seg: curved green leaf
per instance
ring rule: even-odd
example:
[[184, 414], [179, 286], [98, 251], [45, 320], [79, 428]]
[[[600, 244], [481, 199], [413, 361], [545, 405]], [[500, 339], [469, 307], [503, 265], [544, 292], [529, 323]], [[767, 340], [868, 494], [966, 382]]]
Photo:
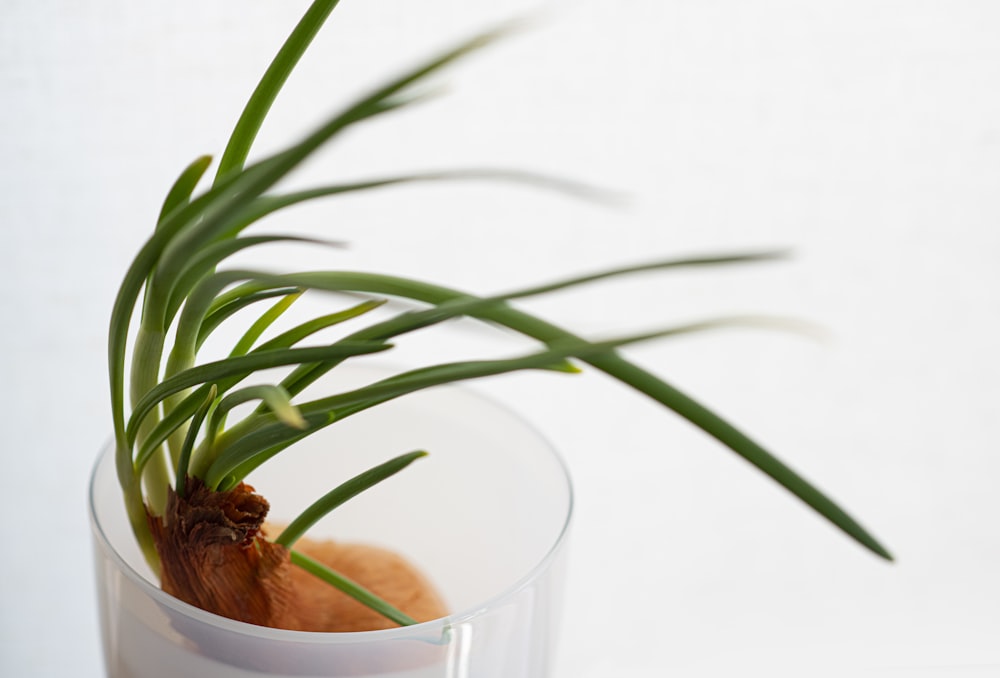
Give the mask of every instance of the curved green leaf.
[[230, 352], [230, 357], [234, 357], [247, 354], [262, 334], [290, 308], [301, 295], [301, 292], [283, 297], [257, 319], [243, 335]]
[[[542, 369], [570, 357], [584, 358], [604, 353], [620, 346], [674, 335], [709, 330], [746, 322], [742, 319], [721, 319], [685, 325], [598, 342], [590, 342], [580, 339], [565, 339], [551, 343], [546, 350], [515, 358], [458, 362], [436, 365], [406, 372], [354, 390], [301, 404], [300, 410], [306, 418], [327, 414], [331, 423], [398, 397], [435, 386], [527, 369]], [[206, 482], [211, 486], [225, 478], [237, 481], [272, 457], [272, 448], [299, 438], [296, 432], [276, 430], [264, 414], [255, 418], [253, 432], [246, 432], [237, 428], [231, 429], [217, 441], [215, 461], [206, 474]]]
[[217, 395], [215, 386], [211, 385], [206, 396], [196, 411], [183, 441], [176, 470], [176, 494], [182, 498], [186, 496], [186, 484], [188, 473], [188, 467], [193, 447], [201, 426]]
[[267, 350], [292, 346], [317, 332], [361, 316], [384, 305], [385, 300], [368, 300], [342, 311], [324, 315], [305, 322], [261, 344], [260, 349]]
[[452, 170], [423, 172], [320, 187], [279, 195], [264, 195], [252, 201], [232, 226], [234, 232], [238, 232], [261, 219], [285, 208], [318, 199], [344, 194], [415, 183], [451, 182], [456, 181], [483, 181], [515, 183], [560, 192], [574, 197], [603, 202], [614, 202], [619, 198], [605, 190], [581, 183], [549, 175], [513, 170], [497, 169], [470, 168]]
[[211, 155], [203, 155], [193, 161], [181, 174], [168, 192], [161, 209], [157, 222], [158, 224], [163, 222], [167, 216], [189, 202], [194, 190], [211, 163], [212, 159]]
[[213, 411], [207, 429], [207, 437], [209, 441], [213, 440], [218, 431], [227, 413], [235, 407], [252, 400], [261, 400], [264, 407], [271, 412], [278, 421], [292, 429], [303, 430], [307, 428], [308, 424], [296, 406], [292, 404], [289, 395], [285, 389], [276, 385], [265, 384], [242, 388], [231, 393], [221, 400]]
[[243, 110], [222, 156], [217, 174], [217, 181], [242, 168], [257, 134], [273, 103], [285, 82], [339, 0], [316, 0], [305, 13], [268, 67]]
[[[613, 351], [587, 357], [586, 362], [667, 407], [716, 439], [777, 482], [853, 539], [879, 556], [891, 560], [892, 556], [866, 529], [818, 489], [740, 430], [686, 394], [658, 377], [631, 363]], [[465, 307], [471, 316], [504, 326], [545, 343], [563, 340], [580, 340], [576, 335], [551, 323], [503, 304], [492, 303], [474, 307], [472, 295], [444, 287], [407, 279], [384, 276], [358, 276], [354, 290], [362, 293], [397, 296], [439, 305], [437, 310], [447, 303], [450, 309]]]
[[131, 438], [142, 420], [158, 403], [169, 396], [194, 386], [238, 375], [248, 375], [254, 371], [308, 362], [327, 360], [332, 358], [364, 355], [388, 350], [392, 345], [378, 342], [339, 342], [332, 346], [284, 349], [256, 352], [247, 355], [203, 364], [183, 371], [161, 382], [142, 397], [133, 408], [127, 429]]
[[165, 312], [165, 324], [170, 323], [187, 296], [197, 283], [212, 272], [216, 266], [229, 257], [251, 247], [282, 242], [306, 243], [334, 247], [341, 247], [343, 243], [301, 237], [261, 235], [229, 239], [208, 245], [189, 258], [187, 263], [171, 286]]
[[416, 624], [415, 620], [397, 609], [386, 601], [372, 593], [360, 585], [338, 573], [325, 565], [295, 550], [290, 550], [291, 562], [302, 569], [318, 577], [359, 602], [400, 625], [405, 626]]
[[258, 302], [286, 295], [299, 293], [303, 290], [292, 287], [279, 288], [266, 289], [255, 292], [249, 292], [242, 296], [234, 298], [223, 304], [213, 304], [200, 325], [196, 343], [196, 351], [214, 330], [226, 320], [245, 308]]
[[135, 456], [134, 464], [136, 472], [141, 473], [150, 459], [170, 437], [174, 432], [179, 430], [188, 420], [192, 418], [207, 395], [210, 385], [206, 384], [193, 392], [188, 394], [176, 404], [168, 410], [146, 437]]
[[[302, 439], [335, 421], [335, 416], [325, 412], [315, 412], [303, 415], [307, 425], [303, 430], [290, 429], [287, 425], [274, 419], [269, 413], [255, 416], [241, 422], [238, 426], [221, 433], [200, 459], [198, 474], [208, 486], [219, 491], [231, 490], [253, 470], [275, 455]], [[227, 454], [227, 463], [220, 464], [219, 459], [222, 454]], [[233, 435], [233, 431], [239, 427], [239, 435]], [[236, 464], [230, 464], [228, 460], [235, 460]]]
[[338, 114], [330, 118], [300, 142], [279, 153], [237, 172], [225, 172], [219, 176], [227, 179], [219, 184], [226, 189], [204, 211], [197, 225], [172, 239], [160, 257], [154, 279], [153, 290], [169, 289], [169, 281], [175, 280], [189, 254], [220, 238], [233, 237], [239, 232], [233, 230], [234, 224], [240, 224], [240, 216], [246, 205], [259, 196], [315, 152], [324, 144], [352, 125], [406, 105], [408, 100], [399, 98], [409, 87], [457, 60], [491, 43], [503, 34], [503, 28], [479, 34], [448, 51], [403, 74], [372, 93], [359, 99]]
[[348, 480], [326, 494], [312, 504], [289, 524], [274, 541], [290, 549], [314, 524], [347, 501], [401, 471], [418, 459], [427, 456], [427, 451], [414, 451], [394, 458], [370, 469]]

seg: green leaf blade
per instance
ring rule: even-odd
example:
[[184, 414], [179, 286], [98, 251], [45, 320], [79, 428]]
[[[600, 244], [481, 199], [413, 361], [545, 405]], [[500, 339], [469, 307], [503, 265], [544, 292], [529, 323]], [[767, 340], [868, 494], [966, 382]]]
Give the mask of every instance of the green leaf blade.
[[208, 155], [203, 155], [193, 161], [181, 174], [168, 192], [156, 223], [161, 223], [176, 210], [189, 203], [195, 189], [212, 162], [212, 157]]
[[250, 352], [256, 342], [265, 331], [275, 322], [301, 297], [301, 293], [296, 293], [282, 298], [260, 316], [250, 327], [237, 342], [230, 353], [230, 357], [235, 357], [245, 355]]
[[[713, 412], [660, 378], [611, 352], [585, 357], [587, 363], [658, 402], [707, 433], [770, 477], [854, 540], [880, 557], [891, 560], [891, 553], [857, 521], [819, 490], [753, 440]], [[354, 278], [354, 291], [363, 293], [396, 296], [438, 305], [436, 312], [446, 314], [441, 307], [464, 309], [471, 316], [503, 326], [546, 343], [581, 339], [572, 333], [535, 316], [519, 311], [504, 303], [477, 303], [485, 300], [463, 292], [414, 280], [382, 276], [360, 275]]]
[[174, 394], [206, 383], [236, 376], [244, 378], [256, 371], [306, 362], [322, 361], [338, 357], [350, 357], [371, 354], [391, 349], [391, 345], [377, 342], [339, 342], [330, 346], [300, 348], [254, 352], [244, 356], [216, 361], [193, 367], [164, 380], [144, 395], [134, 408], [129, 421], [128, 430], [132, 433], [159, 402]]
[[414, 451], [394, 458], [384, 463], [367, 470], [336, 487], [311, 505], [290, 523], [274, 541], [290, 549], [313, 525], [332, 511], [354, 497], [398, 473], [418, 459], [427, 456], [426, 451]]
[[401, 626], [409, 626], [418, 622], [357, 583], [347, 578], [320, 562], [311, 558], [296, 550], [291, 550], [291, 563], [318, 577], [359, 602]]
[[191, 424], [184, 438], [177, 465], [175, 474], [176, 494], [183, 499], [186, 495], [186, 484], [188, 473], [188, 468], [193, 448], [201, 426], [217, 395], [216, 385], [211, 385], [204, 399], [200, 404], [192, 418]]
[[299, 61], [340, 0], [316, 0], [302, 17], [268, 67], [247, 103], [237, 122], [221, 159], [217, 174], [217, 182], [242, 169], [261, 126], [278, 94]]

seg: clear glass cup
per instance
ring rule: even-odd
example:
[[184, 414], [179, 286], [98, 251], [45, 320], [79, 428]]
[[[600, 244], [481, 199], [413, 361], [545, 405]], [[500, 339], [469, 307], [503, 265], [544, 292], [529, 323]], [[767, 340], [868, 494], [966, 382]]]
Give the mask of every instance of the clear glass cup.
[[[113, 449], [104, 450], [95, 467], [90, 494], [100, 614], [107, 673], [112, 678], [241, 677], [295, 676], [407, 678], [543, 678], [549, 675], [560, 605], [567, 530], [572, 509], [572, 492], [565, 465], [537, 431], [506, 409], [463, 388], [444, 387], [409, 396], [343, 420], [280, 455], [247, 479], [271, 503], [271, 520], [285, 523], [316, 498], [352, 475], [403, 452], [425, 448], [431, 455], [338, 509], [313, 529], [309, 536], [367, 543], [392, 549], [416, 564], [438, 587], [453, 614], [441, 619], [404, 628], [352, 633], [312, 633], [265, 628], [215, 616], [165, 594], [143, 560], [128, 525], [114, 468]], [[383, 376], [385, 371], [353, 368], [347, 377], [351, 384]]]

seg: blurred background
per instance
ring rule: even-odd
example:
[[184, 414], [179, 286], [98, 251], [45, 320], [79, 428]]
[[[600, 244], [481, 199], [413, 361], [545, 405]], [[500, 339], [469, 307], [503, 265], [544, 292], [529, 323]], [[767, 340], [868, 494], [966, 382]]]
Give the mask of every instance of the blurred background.
[[[295, 140], [356, 94], [473, 32], [511, 18], [528, 18], [525, 29], [437, 79], [442, 97], [355, 129], [295, 175], [287, 187], [451, 167], [523, 168], [573, 178], [620, 194], [615, 205], [598, 205], [524, 187], [468, 183], [390, 189], [302, 208], [261, 228], [347, 240], [351, 248], [321, 254], [289, 246], [250, 261], [279, 270], [324, 266], [398, 273], [484, 293], [664, 256], [779, 248], [793, 254], [784, 262], [630, 278], [531, 301], [524, 306], [593, 338], [732, 313], [765, 313], [806, 319], [827, 329], [825, 341], [769, 332], [734, 330], [629, 348], [628, 355], [725, 415], [849, 508], [898, 556], [890, 566], [863, 551], [714, 441], [603, 375], [522, 375], [479, 382], [474, 387], [511, 405], [546, 434], [570, 462], [578, 499], [556, 678], [754, 675], [1000, 675], [1000, 508], [997, 410], [1000, 402], [1000, 231], [1000, 6], [988, 0], [914, 1], [644, 0], [454, 1], [343, 0], [289, 82], [259, 140], [261, 154]], [[9, 281], [0, 287], [3, 420], [0, 490], [6, 537], [0, 576], [0, 675], [102, 676], [85, 493], [92, 462], [110, 434], [104, 345], [112, 300], [127, 264], [150, 232], [169, 182], [199, 153], [219, 154], [247, 95], [307, 4], [304, 0], [177, 0], [166, 2], [4, 0], [0, 14], [0, 267]], [[460, 324], [449, 332], [415, 336], [400, 360], [417, 366], [471, 349], [501, 355], [524, 345]]]

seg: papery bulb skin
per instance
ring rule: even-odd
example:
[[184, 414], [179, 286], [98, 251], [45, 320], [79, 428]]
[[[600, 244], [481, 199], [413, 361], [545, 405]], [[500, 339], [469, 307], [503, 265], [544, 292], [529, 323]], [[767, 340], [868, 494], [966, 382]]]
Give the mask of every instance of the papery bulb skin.
[[[165, 515], [147, 517], [161, 561], [161, 586], [164, 591], [192, 605], [225, 617], [253, 624], [291, 630], [330, 632], [364, 631], [391, 628], [398, 625], [309, 573], [291, 564], [289, 549], [267, 540], [265, 521], [270, 504], [245, 482], [228, 491], [214, 492], [196, 478], [189, 478], [183, 498], [170, 489]], [[375, 546], [301, 539], [294, 547], [358, 583], [420, 622], [444, 617], [449, 611], [430, 581], [401, 555]]]

